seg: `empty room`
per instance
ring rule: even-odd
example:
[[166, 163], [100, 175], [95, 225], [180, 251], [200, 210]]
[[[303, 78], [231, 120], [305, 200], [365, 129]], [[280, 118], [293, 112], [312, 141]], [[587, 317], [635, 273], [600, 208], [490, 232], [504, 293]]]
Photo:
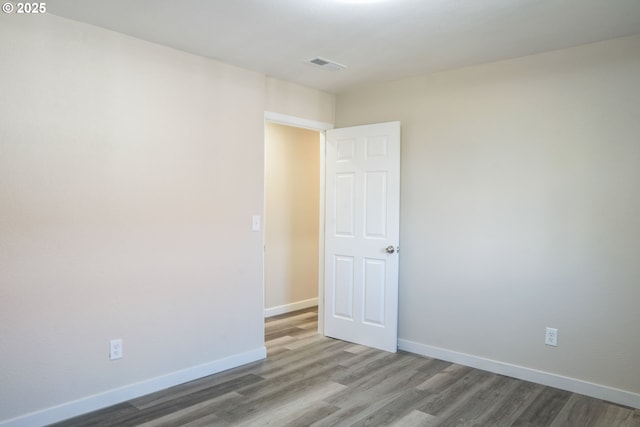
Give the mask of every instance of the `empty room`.
[[0, 18], [0, 426], [352, 426], [640, 426], [640, 0], [269, 0], [50, 0], [36, 3], [4, 1]]

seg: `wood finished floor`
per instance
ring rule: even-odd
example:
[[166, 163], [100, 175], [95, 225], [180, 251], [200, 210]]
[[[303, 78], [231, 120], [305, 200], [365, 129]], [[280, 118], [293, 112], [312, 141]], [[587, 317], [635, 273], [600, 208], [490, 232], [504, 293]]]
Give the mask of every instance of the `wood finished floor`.
[[254, 363], [145, 396], [57, 424], [58, 427], [97, 426], [275, 426], [279, 427], [298, 426], [513, 426], [640, 427], [640, 411], [572, 393], [442, 361], [405, 353], [392, 354], [316, 335], [317, 313], [315, 308], [267, 319], [265, 332], [268, 360]]

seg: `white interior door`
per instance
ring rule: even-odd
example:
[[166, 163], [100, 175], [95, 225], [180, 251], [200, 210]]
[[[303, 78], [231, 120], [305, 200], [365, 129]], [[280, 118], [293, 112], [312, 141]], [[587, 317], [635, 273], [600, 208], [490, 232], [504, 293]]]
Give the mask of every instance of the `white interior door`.
[[392, 352], [397, 351], [398, 272], [400, 164], [400, 122], [391, 122], [331, 130], [326, 132], [325, 219], [325, 280], [324, 333], [328, 336]]

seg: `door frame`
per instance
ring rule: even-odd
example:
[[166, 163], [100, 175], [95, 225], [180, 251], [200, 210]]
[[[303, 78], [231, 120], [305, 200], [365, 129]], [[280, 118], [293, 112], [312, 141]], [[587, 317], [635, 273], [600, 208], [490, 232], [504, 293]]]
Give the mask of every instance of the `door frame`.
[[[270, 122], [288, 126], [313, 130], [319, 132], [320, 138], [319, 144], [320, 148], [320, 185], [319, 192], [320, 196], [319, 205], [319, 248], [318, 271], [318, 333], [324, 336], [324, 251], [325, 247], [324, 243], [325, 235], [325, 188], [326, 154], [326, 131], [335, 128], [334, 124], [306, 119], [294, 116], [268, 111], [264, 111], [264, 122]], [[263, 266], [262, 279], [263, 299], [262, 310], [264, 310], [264, 289], [265, 285], [264, 262], [264, 255], [263, 257]], [[263, 205], [262, 209], [264, 213], [266, 200], [263, 196]], [[263, 187], [266, 183], [263, 175]], [[263, 248], [264, 246], [264, 232], [263, 234]], [[265, 132], [263, 129], [263, 137]]]

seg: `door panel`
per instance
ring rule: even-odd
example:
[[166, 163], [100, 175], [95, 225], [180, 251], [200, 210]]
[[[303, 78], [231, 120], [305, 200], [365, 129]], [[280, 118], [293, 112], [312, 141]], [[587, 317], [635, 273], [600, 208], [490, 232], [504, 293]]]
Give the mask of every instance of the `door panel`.
[[[400, 137], [400, 122], [392, 122], [327, 131], [325, 221], [325, 335], [393, 352], [397, 350], [398, 255], [399, 233]], [[386, 247], [390, 247], [394, 250], [387, 252]]]
[[354, 222], [355, 224], [355, 174], [350, 173], [344, 174], [336, 174], [335, 179], [335, 198], [334, 202], [335, 206], [335, 232], [336, 236], [351, 237], [355, 236]]
[[335, 276], [333, 282], [333, 304], [334, 309], [333, 316], [339, 317], [344, 319], [353, 320], [353, 314], [354, 268], [354, 258], [346, 256], [335, 256]]
[[365, 258], [364, 263], [364, 311], [363, 322], [374, 325], [384, 326], [385, 322], [384, 315], [385, 284], [386, 280], [386, 264], [385, 260]]
[[365, 238], [374, 239], [386, 239], [386, 218], [387, 200], [388, 196], [386, 183], [387, 179], [387, 171], [378, 171], [376, 172], [367, 172], [365, 176], [365, 210], [364, 214], [365, 226], [364, 232]]

